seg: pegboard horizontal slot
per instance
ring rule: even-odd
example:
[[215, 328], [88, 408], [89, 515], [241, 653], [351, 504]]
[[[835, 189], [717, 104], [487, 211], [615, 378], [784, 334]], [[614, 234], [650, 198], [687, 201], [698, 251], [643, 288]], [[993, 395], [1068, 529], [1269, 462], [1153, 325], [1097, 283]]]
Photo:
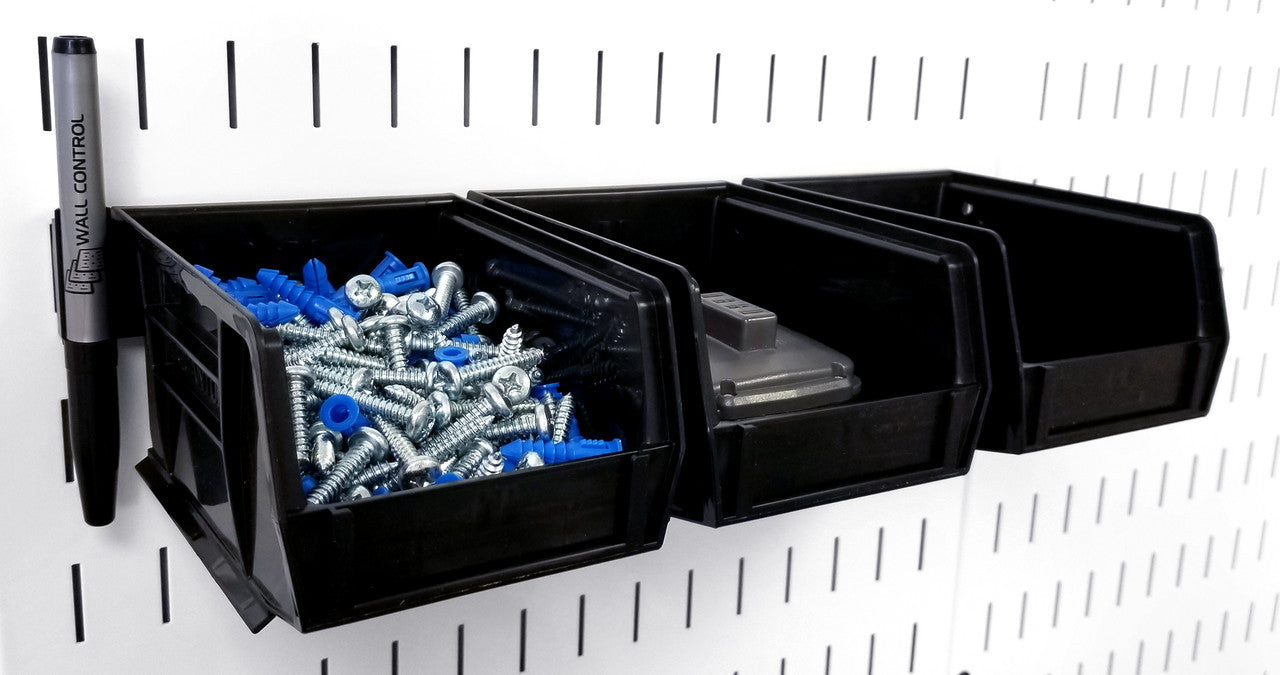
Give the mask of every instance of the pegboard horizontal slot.
[[1208, 222], [1199, 216], [956, 172], [921, 173], [748, 180], [746, 184], [967, 243], [979, 257], [994, 390], [979, 445], [1009, 452], [1026, 452], [1206, 415], [1225, 353], [1227, 323], [1214, 234]]
[[[691, 436], [674, 502], [678, 516], [717, 526], [964, 473], [970, 457], [976, 417], [984, 406], [986, 367], [974, 302], [977, 292], [971, 251], [962, 245], [727, 183], [474, 193], [470, 198], [663, 278], [678, 310], [676, 334], [683, 343], [679, 358], [701, 376], [685, 381], [686, 424]], [[859, 388], [844, 398], [797, 402], [799, 394], [772, 394], [776, 401], [740, 415], [733, 410], [737, 358], [749, 358], [749, 350], [730, 347], [731, 357], [721, 351], [734, 337], [717, 332], [715, 309], [706, 309], [706, 291], [717, 291], [776, 316], [781, 352], [783, 326], [796, 333], [791, 341], [813, 340], [849, 359]], [[869, 328], [848, 330], [827, 318], [833, 313], [859, 317]], [[774, 282], [785, 274], [790, 284]]]
[[[254, 632], [275, 614], [305, 633], [505, 583], [645, 551], [661, 545], [682, 441], [666, 295], [657, 280], [453, 196], [115, 209], [116, 217], [133, 227], [147, 296], [153, 439], [158, 449], [137, 467], [231, 600]], [[544, 362], [545, 376], [574, 392], [581, 410], [612, 409], [610, 418], [578, 416], [584, 436], [619, 435], [624, 452], [345, 503], [305, 504], [292, 438], [280, 336], [262, 325], [192, 265], [205, 264], [228, 277], [251, 276], [258, 267], [301, 268], [302, 261], [319, 256], [336, 275], [368, 272], [387, 250], [412, 260], [431, 254], [430, 264], [452, 259], [465, 271], [464, 286], [512, 297], [501, 309], [526, 329], [567, 340], [587, 317], [602, 329], [568, 343], [578, 351]], [[194, 344], [216, 343], [216, 379], [204, 368], [195, 370], [214, 390], [194, 392], [190, 368], [172, 373], [171, 362], [197, 361], [190, 352], [175, 348], [181, 333], [159, 328], [168, 323], [208, 333]], [[579, 374], [566, 356], [607, 365], [608, 378]], [[344, 570], [345, 583], [333, 577], [334, 565]]]

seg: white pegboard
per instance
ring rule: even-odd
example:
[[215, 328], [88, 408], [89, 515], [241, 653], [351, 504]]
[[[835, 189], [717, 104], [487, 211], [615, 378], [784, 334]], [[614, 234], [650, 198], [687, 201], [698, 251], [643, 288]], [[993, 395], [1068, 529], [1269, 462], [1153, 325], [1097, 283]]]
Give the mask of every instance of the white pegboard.
[[[1280, 671], [1280, 421], [1280, 281], [1279, 57], [1274, 46], [1280, 11], [1270, 0], [1067, 0], [928, 2], [895, 3], [458, 3], [449, 5], [222, 2], [181, 9], [165, 3], [69, 3], [9, 8], [0, 29], [0, 252], [0, 289], [9, 318], [0, 330], [0, 406], [10, 420], [0, 501], [0, 671], [23, 672], [875, 673], [1260, 673]], [[37, 38], [76, 32], [94, 36], [100, 50], [108, 203], [149, 204], [407, 194], [949, 167], [1202, 213], [1217, 227], [1232, 339], [1210, 417], [1018, 457], [979, 452], [968, 476], [714, 530], [675, 520], [662, 550], [306, 635], [278, 622], [251, 636], [132, 468], [149, 446], [141, 343], [130, 339], [122, 348], [122, 470], [117, 521], [103, 530], [82, 525], [75, 486], [66, 482], [58, 409], [66, 390], [49, 284], [46, 224], [57, 201], [52, 133], [42, 129]], [[229, 122], [228, 41], [235, 42], [235, 128]], [[146, 129], [139, 128], [138, 39], [145, 62]], [[72, 568], [80, 578], [83, 640], [77, 641]], [[319, 127], [313, 117], [313, 45], [319, 61]], [[396, 125], [392, 127], [391, 47], [396, 53]]]

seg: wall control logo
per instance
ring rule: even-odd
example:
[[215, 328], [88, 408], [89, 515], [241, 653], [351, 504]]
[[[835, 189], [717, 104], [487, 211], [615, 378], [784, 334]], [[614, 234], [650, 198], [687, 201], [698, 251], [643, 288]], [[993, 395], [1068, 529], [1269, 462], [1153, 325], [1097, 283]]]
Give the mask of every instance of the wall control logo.
[[78, 250], [77, 255], [71, 266], [66, 270], [65, 285], [65, 292], [79, 294], [91, 294], [95, 292], [94, 284], [103, 281], [103, 270], [105, 258], [103, 248], [84, 248]]

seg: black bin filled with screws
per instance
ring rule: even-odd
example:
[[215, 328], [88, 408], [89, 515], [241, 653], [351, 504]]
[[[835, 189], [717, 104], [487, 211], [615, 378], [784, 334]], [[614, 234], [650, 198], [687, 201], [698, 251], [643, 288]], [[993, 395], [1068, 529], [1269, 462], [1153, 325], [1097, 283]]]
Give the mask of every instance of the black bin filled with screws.
[[658, 279], [453, 196], [114, 209], [113, 216], [137, 231], [154, 448], [137, 468], [252, 631], [279, 615], [301, 631], [316, 630], [518, 580], [660, 547], [683, 445], [670, 301]]
[[688, 445], [677, 484], [673, 513], [714, 527], [962, 474], [968, 469], [987, 397], [988, 370], [975, 255], [965, 244], [729, 183], [671, 185], [470, 193], [469, 198], [664, 279], [673, 301], [679, 359], [697, 369], [682, 381]]

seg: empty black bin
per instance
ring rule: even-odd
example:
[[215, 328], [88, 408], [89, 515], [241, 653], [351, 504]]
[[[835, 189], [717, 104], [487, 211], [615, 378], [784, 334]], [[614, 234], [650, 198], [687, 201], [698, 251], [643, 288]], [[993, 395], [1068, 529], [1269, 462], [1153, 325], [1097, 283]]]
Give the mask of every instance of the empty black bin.
[[[659, 280], [451, 195], [347, 200], [130, 208], [115, 208], [113, 216], [136, 231], [143, 293], [153, 449], [137, 468], [253, 631], [277, 615], [306, 632], [518, 580], [654, 549], [663, 541], [683, 435], [669, 302]], [[582, 431], [587, 437], [622, 438], [624, 452], [336, 504], [306, 505], [293, 448], [281, 339], [192, 266], [199, 263], [225, 276], [252, 276], [258, 266], [297, 271], [312, 256], [326, 261], [334, 280], [368, 272], [388, 252], [430, 265], [452, 259], [465, 271], [464, 288], [489, 291], [503, 303], [496, 326], [514, 322], [558, 341], [560, 359], [543, 362], [545, 381], [558, 380], [578, 398]]]
[[993, 392], [978, 447], [1016, 453], [1042, 449], [1206, 415], [1225, 355], [1228, 333], [1214, 231], [1202, 216], [954, 171], [745, 180], [748, 185], [968, 243], [978, 255], [990, 348]]
[[[511, 192], [472, 192], [468, 197], [663, 279], [672, 298], [679, 359], [682, 365], [682, 385], [688, 445], [676, 491], [674, 515], [718, 526], [965, 473], [968, 468], [986, 396], [988, 372], [974, 254], [965, 244], [729, 183], [717, 183]], [[857, 384], [833, 395], [822, 377], [800, 383], [790, 365], [752, 380], [753, 361], [813, 356], [822, 364], [834, 352], [852, 363], [848, 377]], [[752, 353], [759, 317], [770, 327], [776, 324], [777, 340]], [[738, 408], [735, 398], [745, 396], [755, 403]]]

